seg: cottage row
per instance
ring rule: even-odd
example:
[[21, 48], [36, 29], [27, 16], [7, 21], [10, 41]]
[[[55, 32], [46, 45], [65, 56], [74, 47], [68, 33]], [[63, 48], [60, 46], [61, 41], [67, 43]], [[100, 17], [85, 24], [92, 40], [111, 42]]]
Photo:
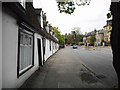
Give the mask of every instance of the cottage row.
[[1, 46], [0, 46], [2, 50], [0, 54], [2, 56], [0, 56], [2, 60], [0, 63], [1, 68], [0, 69], [0, 89], [3, 88], [18, 88], [41, 66], [43, 66], [47, 59], [57, 51], [59, 46], [58, 41], [58, 40], [55, 36], [55, 35], [52, 31], [52, 26], [49, 24], [48, 23], [46, 15], [42, 9], [36, 9], [33, 7], [33, 3], [32, 1], [30, 2], [4, 2], [0, 3], [1, 9], [0, 8], [1, 17], [3, 18], [0, 18], [2, 22], [1, 27], [2, 25], [2, 29], [0, 32], [1, 35], [0, 42], [3, 45]]

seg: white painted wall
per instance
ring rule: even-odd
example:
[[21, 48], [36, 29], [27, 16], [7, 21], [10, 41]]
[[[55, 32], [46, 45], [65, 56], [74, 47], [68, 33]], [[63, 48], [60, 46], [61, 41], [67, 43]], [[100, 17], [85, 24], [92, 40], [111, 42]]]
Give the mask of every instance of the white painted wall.
[[2, 89], [2, 3], [0, 1], [0, 90]]
[[48, 39], [46, 39], [46, 43], [45, 52], [45, 62], [52, 54], [52, 48], [50, 52], [50, 43]]
[[[7, 14], [8, 13], [3, 12], [2, 15], [3, 16], [2, 19], [3, 28], [4, 29], [0, 30], [0, 34], [2, 34], [2, 38], [1, 37], [2, 41], [0, 39], [0, 44], [2, 42], [2, 47], [1, 46], [0, 49], [2, 48], [2, 49], [0, 53], [2, 53], [2, 65], [1, 65], [0, 66], [2, 66], [2, 75], [0, 73], [0, 79], [2, 78], [2, 80], [0, 80], [0, 88], [1, 88], [1, 84], [2, 84], [2, 88], [17, 88], [21, 86], [25, 81], [26, 80], [37, 70], [39, 66], [38, 65], [38, 51], [37, 42], [37, 38], [41, 39], [41, 50], [43, 50], [42, 47], [42, 36], [37, 34], [34, 34], [34, 44], [35, 42], [34, 47], [34, 67], [29, 70], [18, 78], [17, 77], [17, 62], [18, 46], [18, 25], [16, 24], [16, 20], [14, 18]], [[46, 45], [45, 60], [47, 60], [52, 54], [53, 50], [52, 50], [53, 48], [51, 47], [51, 52], [50, 50], [49, 41], [50, 40], [46, 39]], [[43, 57], [43, 51], [41, 52], [42, 54], [42, 59]], [[0, 59], [0, 64], [1, 64], [1, 57]], [[1, 69], [0, 71], [1, 73]]]
[[[18, 27], [16, 23], [16, 20], [4, 12], [1, 14], [3, 15], [2, 19], [3, 23], [1, 24], [3, 24], [2, 37], [3, 35], [2, 39], [3, 43], [2, 41], [2, 47], [3, 45], [2, 50], [3, 50], [2, 55], [3, 53], [2, 57], [3, 55], [2, 70], [2, 84], [3, 88], [17, 88], [21, 86], [25, 81], [27, 78], [28, 80], [28, 77], [38, 69], [38, 68], [37, 64], [38, 66], [36, 59], [37, 61], [36, 56], [34, 60], [35, 62], [35, 66], [28, 71], [18, 78], [17, 77], [17, 61], [18, 45]], [[36, 50], [35, 48], [35, 52], [36, 54]]]
[[59, 45], [57, 43], [57, 49], [53, 49], [53, 45], [55, 44], [52, 40], [51, 43], [51, 50], [50, 52], [50, 48], [49, 44], [50, 45], [49, 39], [46, 39], [46, 46], [45, 57], [45, 61], [52, 55], [59, 49]]
[[34, 52], [35, 62], [37, 66], [39, 66], [38, 57], [38, 46], [37, 39], [40, 39], [41, 41], [41, 47], [42, 59], [43, 62], [43, 50], [42, 46], [43, 48], [42, 40], [42, 36], [36, 33], [35, 33], [34, 37], [35, 35], [35, 46], [34, 44], [35, 47]]
[[53, 55], [56, 51], [55, 46], [55, 42], [53, 42]]

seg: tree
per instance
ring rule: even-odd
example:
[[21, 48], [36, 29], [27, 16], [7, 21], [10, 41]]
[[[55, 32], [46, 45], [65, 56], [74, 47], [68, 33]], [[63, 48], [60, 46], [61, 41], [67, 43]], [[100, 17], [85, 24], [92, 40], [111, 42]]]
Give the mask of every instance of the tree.
[[65, 12], [67, 14], [72, 14], [75, 10], [76, 9], [75, 6], [75, 2], [77, 6], [85, 5], [89, 5], [91, 0], [55, 0], [57, 1], [58, 9], [60, 12], [60, 13]]
[[111, 18], [112, 14], [111, 16], [111, 13], [107, 13], [107, 17], [108, 19]]
[[93, 45], [94, 45], [94, 44], [96, 40], [96, 39], [95, 35], [92, 35], [90, 39], [90, 44]]
[[72, 1], [68, 1], [66, 2], [57, 2], [58, 4], [58, 11], [59, 9], [60, 13], [65, 12], [66, 14], [70, 14], [74, 12], [75, 8], [74, 2]]
[[80, 41], [81, 43], [83, 39], [83, 35], [81, 34], [80, 27], [76, 27], [72, 28], [72, 34], [74, 37], [74, 43], [79, 44]]
[[66, 34], [66, 44], [80, 44], [78, 43], [83, 41], [83, 36], [84, 35], [80, 34], [80, 30], [74, 28], [71, 30], [77, 30], [75, 31], [71, 31], [71, 35], [70, 33], [68, 34]]
[[59, 41], [59, 44], [64, 44], [65, 40], [64, 42], [64, 35], [61, 34], [57, 27], [52, 27], [52, 29]]
[[68, 34], [67, 37], [67, 44], [71, 44], [74, 43], [74, 38], [72, 34]]

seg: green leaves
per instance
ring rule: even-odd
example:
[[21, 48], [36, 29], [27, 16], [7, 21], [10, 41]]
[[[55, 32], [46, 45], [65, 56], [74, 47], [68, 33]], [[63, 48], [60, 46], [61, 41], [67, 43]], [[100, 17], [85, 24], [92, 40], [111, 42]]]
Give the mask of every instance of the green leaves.
[[94, 44], [96, 40], [95, 35], [92, 35], [90, 39], [90, 43], [93, 44]]
[[75, 5], [73, 1], [69, 1], [67, 2], [57, 2], [58, 6], [58, 11], [59, 9], [60, 13], [65, 12], [66, 14], [70, 14], [74, 12], [75, 8]]
[[111, 13], [108, 13], [107, 16], [108, 19], [111, 18]]
[[61, 34], [57, 27], [53, 27], [53, 29], [52, 29], [59, 41], [59, 44], [63, 44], [64, 42], [64, 35], [61, 35]]
[[62, 13], [63, 12], [67, 14], [72, 14], [74, 12], [76, 8], [75, 9], [75, 4], [74, 4], [75, 2], [77, 6], [83, 6], [81, 5], [85, 6], [83, 5], [89, 5], [91, 1], [92, 0], [57, 0], [57, 4], [59, 12]]

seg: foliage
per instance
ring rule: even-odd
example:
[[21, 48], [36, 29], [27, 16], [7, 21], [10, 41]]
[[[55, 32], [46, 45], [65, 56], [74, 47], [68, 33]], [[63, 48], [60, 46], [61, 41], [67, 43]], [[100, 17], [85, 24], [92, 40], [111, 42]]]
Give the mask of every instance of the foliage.
[[66, 41], [67, 44], [71, 44], [74, 43], [74, 38], [72, 34], [69, 34], [65, 37], [67, 38]]
[[83, 41], [83, 35], [81, 34], [76, 34], [75, 36], [72, 34], [68, 34], [66, 38], [67, 38], [66, 43], [69, 44], [74, 44], [72, 43], [76, 44], [80, 44], [78, 43]]
[[85, 37], [81, 34], [77, 34], [77, 38], [76, 36], [77, 40], [77, 42], [83, 42], [83, 37]]
[[74, 12], [75, 8], [75, 5], [73, 1], [69, 1], [67, 2], [57, 2], [58, 6], [58, 11], [59, 9], [60, 13], [65, 12], [66, 14], [70, 14]]
[[95, 35], [92, 35], [90, 39], [90, 44], [93, 44], [94, 46], [94, 44], [96, 40], [96, 39]]
[[91, 0], [56, 0], [57, 2], [58, 9], [60, 12], [61, 14], [63, 12], [67, 14], [72, 14], [74, 12], [76, 8], [75, 9], [75, 4], [74, 4], [75, 2], [77, 6], [79, 6], [84, 5], [82, 6], [86, 5], [89, 5]]
[[103, 38], [102, 41], [103, 42], [105, 42]]
[[52, 29], [59, 41], [59, 44], [64, 44], [64, 35], [61, 34], [57, 27], [52, 27]]
[[111, 18], [111, 13], [107, 13], [107, 17], [108, 19]]
[[[80, 27], [76, 27], [72, 28], [72, 34], [74, 35], [75, 39], [75, 41], [78, 45], [78, 43], [83, 41], [83, 35], [81, 33]], [[73, 32], [74, 32], [75, 33], [73, 33]]]

